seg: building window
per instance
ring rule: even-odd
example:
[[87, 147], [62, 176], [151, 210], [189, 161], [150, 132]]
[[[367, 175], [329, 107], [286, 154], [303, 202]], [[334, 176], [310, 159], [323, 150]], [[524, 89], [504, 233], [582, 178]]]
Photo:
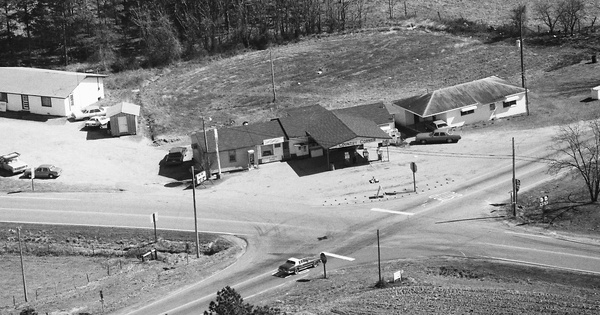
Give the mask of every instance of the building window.
[[464, 116], [469, 115], [474, 113], [475, 111], [474, 109], [470, 109], [472, 110], [461, 111], [461, 116]]
[[266, 150], [266, 149], [262, 151], [262, 156], [269, 156], [273, 155], [273, 152], [270, 150]]
[[4, 93], [0, 92], [0, 102], [8, 102], [8, 100], [7, 93]]
[[228, 152], [229, 154], [229, 162], [235, 162], [237, 161], [236, 156], [236, 151], [234, 150], [232, 150]]
[[511, 101], [507, 101], [503, 102], [503, 106], [504, 108], [511, 107], [515, 105], [516, 105], [517, 101], [515, 100]]
[[51, 98], [49, 97], [43, 97], [42, 95], [41, 100], [41, 102], [43, 107], [52, 107], [52, 105]]
[[278, 144], [274, 144], [274, 147], [277, 148], [281, 147], [281, 143], [276, 143]]
[[496, 107], [495, 103], [491, 103], [493, 104], [490, 104], [490, 111], [494, 111], [496, 108]]

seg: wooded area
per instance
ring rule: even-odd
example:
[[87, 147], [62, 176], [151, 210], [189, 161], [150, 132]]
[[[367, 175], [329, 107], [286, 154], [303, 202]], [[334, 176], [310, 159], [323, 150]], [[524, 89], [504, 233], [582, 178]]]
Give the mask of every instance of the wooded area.
[[114, 71], [137, 67], [141, 63], [151, 66], [165, 65], [179, 58], [194, 58], [212, 53], [244, 48], [263, 49], [271, 42], [284, 42], [307, 35], [325, 32], [332, 32], [361, 27], [366, 18], [365, 6], [366, 0], [118, 0], [0, 0], [0, 62], [1, 66], [62, 65], [85, 61], [94, 62]]

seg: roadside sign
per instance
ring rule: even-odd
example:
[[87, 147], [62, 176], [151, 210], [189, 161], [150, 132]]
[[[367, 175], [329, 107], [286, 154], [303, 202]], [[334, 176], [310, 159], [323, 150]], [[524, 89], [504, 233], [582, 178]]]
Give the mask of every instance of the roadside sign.
[[202, 183], [206, 180], [206, 172], [204, 171], [201, 172], [195, 175], [195, 184], [198, 185]]
[[411, 162], [410, 167], [413, 173], [416, 173], [417, 171], [417, 166], [415, 162]]
[[396, 282], [398, 280], [402, 281], [402, 275], [404, 271], [402, 270], [398, 271], [393, 274], [393, 282]]
[[327, 256], [323, 253], [321, 253], [320, 256], [320, 258], [323, 264], [326, 264], [327, 262]]
[[31, 169], [31, 179], [34, 179], [35, 177], [35, 169], [33, 166]]

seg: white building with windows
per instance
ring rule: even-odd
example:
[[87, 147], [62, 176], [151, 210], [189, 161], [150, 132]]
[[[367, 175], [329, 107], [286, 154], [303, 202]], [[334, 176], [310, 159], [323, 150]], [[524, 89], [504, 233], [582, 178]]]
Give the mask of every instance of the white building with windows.
[[415, 125], [425, 121], [445, 120], [449, 126], [460, 126], [467, 124], [525, 114], [527, 110], [525, 94], [525, 89], [511, 84], [495, 76], [436, 90], [429, 93], [392, 102], [393, 112], [396, 123], [403, 126]]
[[69, 117], [73, 112], [95, 103], [104, 98], [104, 89], [103, 80], [107, 75], [88, 73], [70, 72], [44, 69], [17, 67], [0, 67], [0, 111], [20, 111], [43, 115], [62, 116]]

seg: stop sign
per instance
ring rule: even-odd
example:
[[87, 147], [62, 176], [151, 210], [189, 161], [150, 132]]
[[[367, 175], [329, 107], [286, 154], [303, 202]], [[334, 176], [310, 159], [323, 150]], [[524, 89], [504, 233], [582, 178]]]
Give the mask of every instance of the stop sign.
[[413, 173], [416, 173], [417, 171], [417, 166], [415, 162], [411, 162], [410, 167]]
[[320, 258], [323, 264], [326, 264], [327, 260], [327, 258], [325, 254], [323, 253], [321, 253], [320, 256]]

